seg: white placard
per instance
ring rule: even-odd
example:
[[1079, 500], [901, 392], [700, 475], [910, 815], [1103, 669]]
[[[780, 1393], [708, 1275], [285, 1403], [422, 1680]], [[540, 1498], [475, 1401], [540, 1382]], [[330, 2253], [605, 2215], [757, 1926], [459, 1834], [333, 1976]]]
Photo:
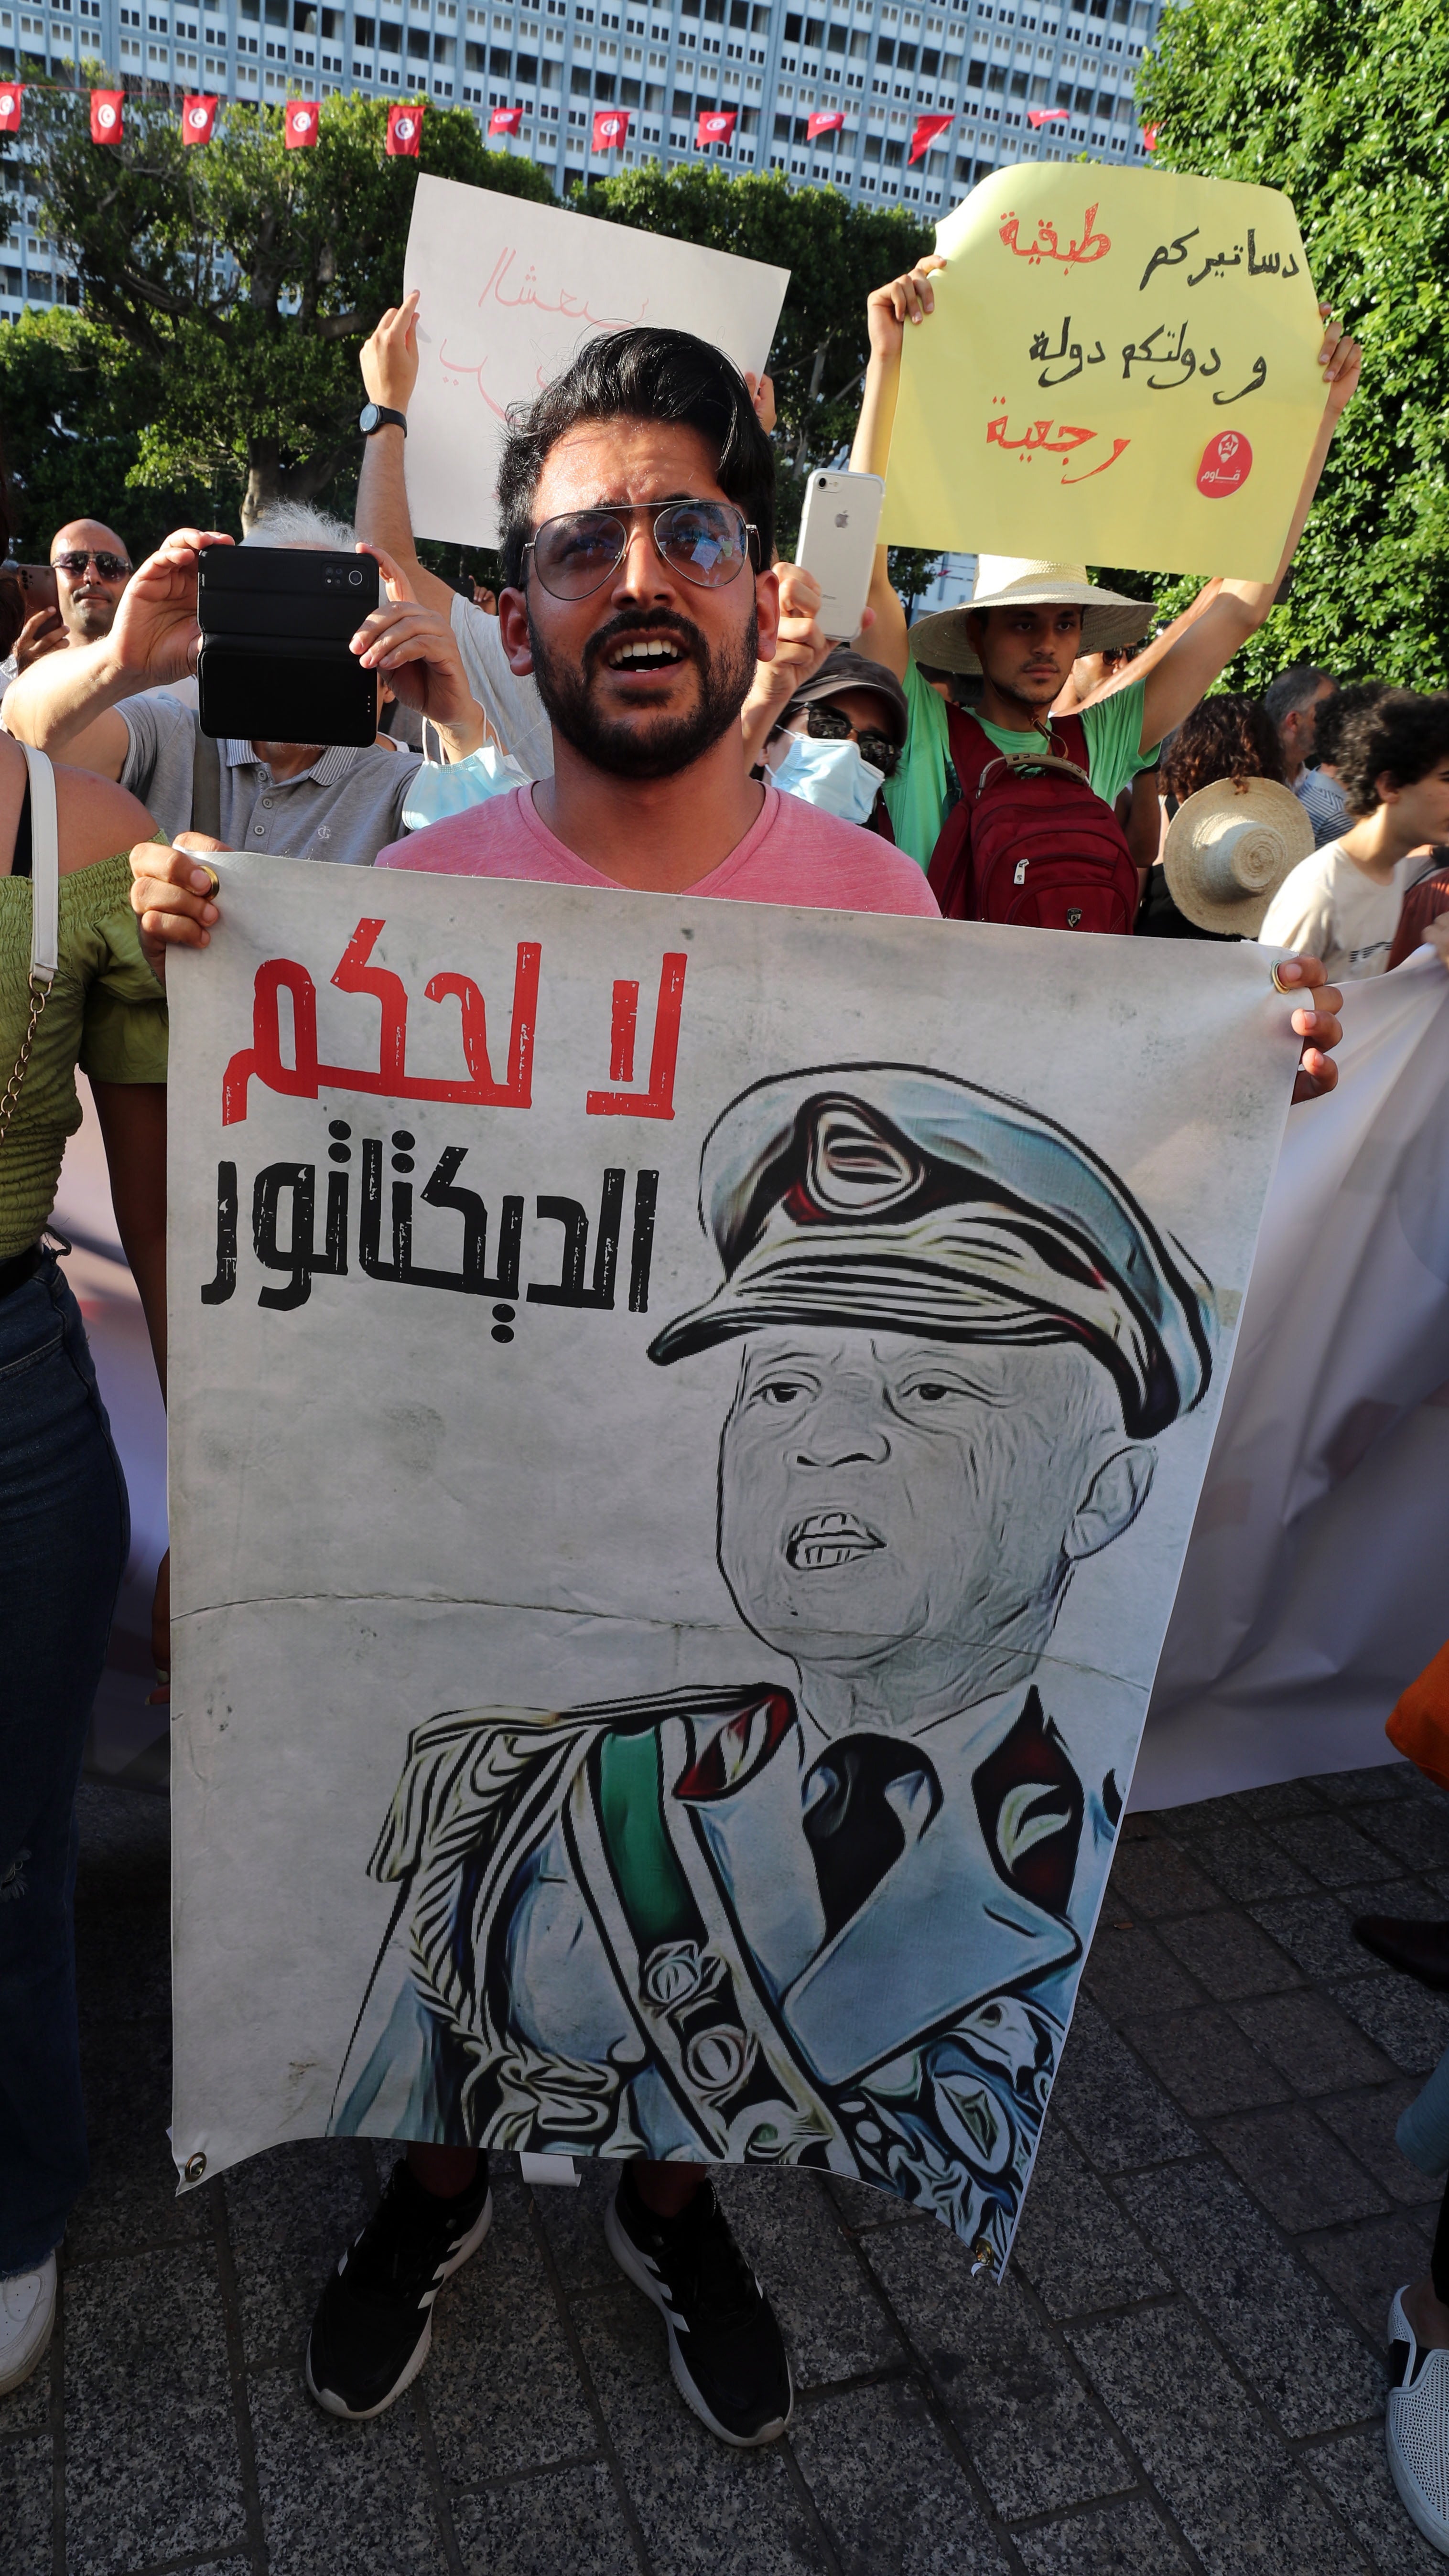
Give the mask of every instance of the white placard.
[[1258, 949], [1207, 949], [1189, 977], [1161, 944], [406, 873], [388, 876], [222, 856], [223, 925], [206, 953], [173, 957], [170, 1238], [177, 2162], [209, 2173], [282, 2138], [344, 2133], [420, 2137], [537, 2154], [668, 2155], [823, 2167], [901, 2194], [1005, 2260], [1098, 1908], [1227, 1371], [1298, 1050]]
[[416, 536], [489, 547], [497, 542], [496, 473], [510, 403], [528, 400], [566, 368], [588, 335], [643, 323], [692, 331], [724, 350], [744, 372], [763, 373], [789, 279], [788, 270], [425, 174], [418, 178], [405, 261], [405, 288], [420, 291], [418, 335], [420, 365], [406, 445], [407, 492]]

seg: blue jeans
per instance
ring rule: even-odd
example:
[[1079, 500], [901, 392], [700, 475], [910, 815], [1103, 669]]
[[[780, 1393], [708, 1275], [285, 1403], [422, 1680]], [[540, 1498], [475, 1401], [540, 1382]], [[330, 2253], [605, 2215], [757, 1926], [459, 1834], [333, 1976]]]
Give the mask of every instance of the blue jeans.
[[111, 1617], [129, 1546], [129, 1512], [124, 1480], [96, 1382], [79, 1308], [54, 1259], [46, 1256], [33, 1279], [0, 1301], [0, 2276], [36, 2267], [58, 2243], [88, 2170], [79, 2063], [72, 1907], [77, 1843], [75, 1800], [88, 1718], [102, 1669]]

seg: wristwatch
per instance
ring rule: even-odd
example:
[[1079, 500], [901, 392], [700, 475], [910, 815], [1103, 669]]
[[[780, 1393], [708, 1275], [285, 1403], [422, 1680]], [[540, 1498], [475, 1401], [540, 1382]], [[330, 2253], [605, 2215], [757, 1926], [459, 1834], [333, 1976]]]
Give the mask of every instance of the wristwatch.
[[397, 425], [406, 436], [407, 420], [404, 412], [368, 401], [364, 406], [359, 417], [359, 429], [364, 436], [369, 436], [385, 425]]

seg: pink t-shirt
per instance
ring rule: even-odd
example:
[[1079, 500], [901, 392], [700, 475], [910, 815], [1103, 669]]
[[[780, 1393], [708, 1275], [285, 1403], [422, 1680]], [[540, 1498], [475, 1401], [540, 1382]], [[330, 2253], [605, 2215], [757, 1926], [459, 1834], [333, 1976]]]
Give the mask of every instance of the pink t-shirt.
[[[694, 896], [843, 910], [939, 917], [939, 907], [919, 866], [880, 837], [822, 812], [801, 799], [766, 786], [761, 814], [747, 835], [719, 865], [682, 892]], [[546, 828], [534, 810], [532, 785], [526, 785], [392, 843], [379, 852], [376, 866], [558, 883], [628, 891], [576, 855]]]

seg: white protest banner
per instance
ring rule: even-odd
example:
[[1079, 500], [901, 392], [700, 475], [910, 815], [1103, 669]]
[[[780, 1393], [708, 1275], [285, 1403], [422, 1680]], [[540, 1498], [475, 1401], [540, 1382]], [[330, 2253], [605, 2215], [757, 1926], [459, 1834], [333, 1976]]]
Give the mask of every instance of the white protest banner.
[[1449, 1004], [1449, 975], [1424, 955], [1389, 974], [1346, 986], [1338, 1091], [1292, 1114], [1267, 1208], [1235, 1363], [1149, 1711], [1133, 1804], [1153, 1807], [1396, 1758], [1382, 1731], [1394, 1701], [1449, 1637]]
[[223, 926], [207, 953], [172, 958], [171, 1344], [177, 2163], [193, 2179], [279, 2140], [328, 2132], [451, 2139], [525, 2152], [801, 2163], [853, 2176], [933, 2210], [996, 2264], [1007, 2255], [1097, 1909], [1202, 1475], [1288, 1099], [1297, 1044], [1255, 948], [1177, 958], [1105, 939], [408, 874], [393, 877], [221, 857]]
[[417, 182], [404, 267], [406, 290], [419, 289], [419, 372], [406, 441], [407, 493], [415, 535], [490, 547], [497, 542], [496, 475], [509, 403], [528, 400], [567, 367], [589, 335], [643, 323], [692, 331], [727, 353], [744, 372], [763, 373], [790, 271], [423, 173]]

